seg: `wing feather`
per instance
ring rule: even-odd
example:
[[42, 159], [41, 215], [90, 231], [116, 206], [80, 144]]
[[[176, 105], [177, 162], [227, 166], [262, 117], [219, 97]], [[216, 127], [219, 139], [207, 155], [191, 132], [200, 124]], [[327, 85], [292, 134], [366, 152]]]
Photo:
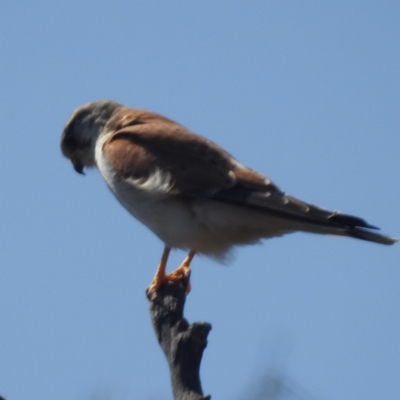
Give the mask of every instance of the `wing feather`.
[[235, 175], [231, 172], [235, 162], [232, 157], [217, 145], [199, 136], [192, 133], [185, 128], [172, 122], [161, 120], [125, 127], [115, 132], [103, 146], [104, 153], [119, 174], [125, 177], [131, 176], [135, 178], [141, 178], [157, 169], [171, 173], [173, 189], [183, 192], [198, 191], [211, 192], [231, 187], [236, 183]]

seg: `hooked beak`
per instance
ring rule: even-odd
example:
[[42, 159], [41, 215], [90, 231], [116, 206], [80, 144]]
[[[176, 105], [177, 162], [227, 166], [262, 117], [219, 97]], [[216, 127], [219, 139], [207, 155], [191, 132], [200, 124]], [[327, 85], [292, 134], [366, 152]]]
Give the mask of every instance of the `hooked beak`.
[[78, 161], [73, 161], [73, 166], [75, 171], [82, 175], [85, 175], [84, 170], [84, 165]]

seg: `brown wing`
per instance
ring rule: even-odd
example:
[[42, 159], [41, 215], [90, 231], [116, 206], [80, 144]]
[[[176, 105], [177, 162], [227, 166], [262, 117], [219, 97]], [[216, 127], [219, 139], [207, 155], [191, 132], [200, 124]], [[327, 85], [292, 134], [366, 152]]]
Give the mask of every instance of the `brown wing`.
[[[213, 193], [220, 190], [233, 187], [238, 180], [246, 178], [241, 176], [236, 177], [233, 171], [237, 168], [238, 163], [226, 152], [220, 147], [208, 140], [191, 132], [178, 124], [165, 119], [153, 117], [149, 120], [137, 119], [134, 124], [117, 130], [105, 144], [103, 148], [104, 153], [116, 170], [121, 176], [139, 178], [145, 177], [154, 172], [157, 168], [170, 173], [173, 183], [173, 189], [187, 193]], [[264, 179], [258, 173], [254, 184], [257, 188]]]
[[115, 120], [123, 120], [128, 126], [115, 125], [119, 128], [104, 145], [103, 149], [104, 153], [119, 175], [126, 178], [131, 177], [137, 179], [146, 178], [157, 169], [169, 172], [172, 178], [172, 190], [196, 196], [212, 198], [216, 200], [254, 208], [277, 212], [289, 216], [307, 216], [317, 218], [327, 218], [331, 213], [307, 204], [289, 196], [285, 196], [283, 192], [265, 176], [243, 166], [216, 144], [202, 137], [191, 132], [182, 126], [157, 114], [132, 110], [127, 110]]

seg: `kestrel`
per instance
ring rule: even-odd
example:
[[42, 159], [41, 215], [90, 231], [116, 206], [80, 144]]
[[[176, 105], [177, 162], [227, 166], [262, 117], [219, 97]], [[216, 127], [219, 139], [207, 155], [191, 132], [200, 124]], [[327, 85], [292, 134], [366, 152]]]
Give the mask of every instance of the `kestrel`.
[[[161, 260], [154, 278], [147, 290], [149, 296], [155, 293], [165, 281], [175, 281], [188, 274], [191, 261], [196, 253], [222, 259], [233, 246], [253, 244], [261, 240], [298, 231], [351, 237], [388, 245], [395, 243], [397, 239], [376, 233], [376, 228], [360, 218], [335, 211], [329, 211], [307, 203], [285, 194], [267, 177], [244, 166], [223, 149], [209, 140], [193, 133], [181, 125], [161, 115], [151, 112], [130, 108], [112, 101], [95, 101], [80, 107], [74, 111], [64, 127], [61, 139], [62, 154], [69, 159], [78, 173], [83, 174], [84, 167], [97, 167], [110, 189], [119, 201], [130, 213], [158, 236], [165, 244]], [[166, 274], [167, 260], [171, 247], [188, 251], [187, 257], [173, 273]]]

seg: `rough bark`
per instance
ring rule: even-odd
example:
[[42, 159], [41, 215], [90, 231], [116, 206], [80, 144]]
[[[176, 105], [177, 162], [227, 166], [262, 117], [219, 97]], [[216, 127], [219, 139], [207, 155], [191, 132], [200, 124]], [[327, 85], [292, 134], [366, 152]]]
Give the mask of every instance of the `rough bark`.
[[197, 323], [189, 324], [183, 315], [186, 293], [187, 279], [183, 278], [180, 282], [165, 284], [150, 301], [150, 313], [153, 326], [159, 343], [167, 359], [169, 365], [173, 395], [175, 400], [209, 400], [212, 396], [204, 396], [202, 391], [199, 373], [202, 356], [204, 350], [207, 344], [207, 338], [208, 334], [211, 329], [211, 325], [207, 323]]

